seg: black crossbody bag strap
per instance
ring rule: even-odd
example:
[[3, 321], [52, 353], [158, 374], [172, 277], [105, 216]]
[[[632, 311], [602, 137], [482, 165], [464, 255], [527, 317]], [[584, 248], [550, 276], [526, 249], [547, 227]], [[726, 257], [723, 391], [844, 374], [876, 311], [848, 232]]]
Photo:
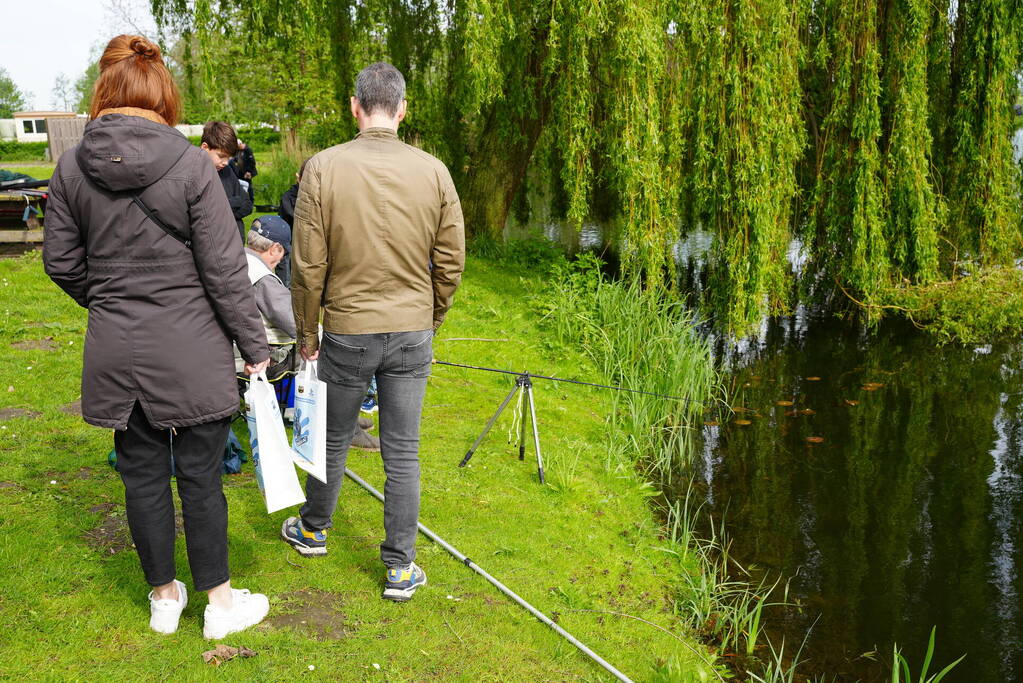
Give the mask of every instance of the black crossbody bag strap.
[[140, 195], [133, 195], [132, 200], [143, 212], [148, 218], [168, 235], [180, 242], [188, 249], [192, 249], [192, 243], [189, 237], [187, 237], [168, 225], [159, 217], [155, 211], [151, 209], [145, 204]]

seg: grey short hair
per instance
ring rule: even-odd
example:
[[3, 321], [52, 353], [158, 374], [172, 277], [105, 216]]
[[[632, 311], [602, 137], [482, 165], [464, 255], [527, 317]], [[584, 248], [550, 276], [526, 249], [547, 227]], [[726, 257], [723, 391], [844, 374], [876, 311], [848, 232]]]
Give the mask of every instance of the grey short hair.
[[259, 234], [253, 230], [251, 230], [247, 233], [246, 242], [246, 246], [255, 251], [261, 253], [265, 252], [271, 248], [276, 243], [262, 235]]
[[401, 104], [405, 97], [405, 80], [400, 71], [390, 64], [383, 62], [377, 62], [366, 67], [357, 75], [355, 96], [366, 115], [372, 114], [376, 111], [383, 111], [392, 117], [396, 115]]

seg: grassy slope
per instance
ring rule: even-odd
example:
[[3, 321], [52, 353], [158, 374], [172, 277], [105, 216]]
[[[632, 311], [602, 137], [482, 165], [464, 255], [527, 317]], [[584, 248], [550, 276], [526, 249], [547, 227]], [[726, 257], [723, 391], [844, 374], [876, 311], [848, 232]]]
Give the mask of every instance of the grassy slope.
[[[0, 420], [0, 624], [0, 669], [11, 678], [126, 680], [172, 677], [185, 680], [218, 680], [223, 674], [202, 661], [201, 617], [205, 596], [193, 596], [177, 634], [162, 637], [147, 630], [146, 587], [131, 549], [113, 552], [86, 543], [85, 534], [103, 524], [123, 536], [123, 493], [116, 475], [105, 463], [112, 435], [60, 410], [79, 397], [80, 353], [87, 316], [46, 279], [36, 254], [0, 262], [0, 340], [0, 408], [32, 408], [42, 416]], [[583, 387], [546, 383], [535, 386], [542, 442], [551, 486], [538, 486], [530, 451], [522, 464], [507, 441], [509, 410], [465, 470], [455, 466], [511, 384], [507, 377], [435, 365], [423, 414], [423, 522], [546, 613], [635, 680], [707, 680], [708, 669], [689, 648], [703, 649], [634, 620], [577, 610], [606, 610], [636, 615], [672, 629], [673, 577], [686, 570], [675, 556], [658, 551], [657, 526], [645, 500], [649, 492], [632, 471], [613, 475], [605, 471], [607, 395]], [[346, 480], [326, 559], [304, 560], [277, 539], [283, 512], [267, 516], [248, 463], [243, 474], [227, 478], [232, 567], [236, 585], [268, 593], [276, 621], [225, 640], [254, 649], [258, 657], [226, 663], [231, 673], [249, 680], [280, 680], [302, 674], [321, 679], [382, 678], [397, 680], [608, 680], [608, 674], [421, 535], [418, 557], [431, 583], [408, 605], [396, 605], [380, 600], [382, 572], [377, 547], [383, 531], [380, 503]], [[590, 378], [596, 373], [578, 351], [549, 345], [528, 305], [531, 281], [489, 262], [470, 258], [463, 288], [434, 348], [437, 359]], [[378, 488], [383, 488], [378, 455], [354, 450], [349, 465]], [[54, 351], [16, 350], [11, 343], [53, 336]], [[189, 584], [183, 540], [178, 541], [179, 574]], [[656, 662], [673, 660], [673, 676]], [[507, 341], [454, 341], [459, 336]]]

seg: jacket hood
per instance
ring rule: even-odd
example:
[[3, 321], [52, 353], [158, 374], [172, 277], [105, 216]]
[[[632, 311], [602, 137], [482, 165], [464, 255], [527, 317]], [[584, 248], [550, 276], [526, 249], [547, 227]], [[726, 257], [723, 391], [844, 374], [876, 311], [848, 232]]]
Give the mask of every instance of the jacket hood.
[[108, 191], [138, 190], [149, 186], [164, 176], [191, 146], [187, 139], [176, 129], [135, 116], [119, 114], [107, 114], [86, 124], [83, 138], [76, 151], [76, 159], [80, 168], [88, 178]]

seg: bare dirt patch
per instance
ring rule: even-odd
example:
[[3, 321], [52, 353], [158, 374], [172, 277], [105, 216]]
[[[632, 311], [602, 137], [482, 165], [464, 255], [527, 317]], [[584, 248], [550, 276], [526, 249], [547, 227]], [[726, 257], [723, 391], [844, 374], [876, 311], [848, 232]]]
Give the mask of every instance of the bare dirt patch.
[[42, 416], [41, 412], [26, 409], [14, 408], [7, 408], [3, 409], [0, 409], [0, 421], [23, 417], [31, 419], [36, 419]]
[[61, 411], [67, 414], [80, 417], [82, 416], [81, 400], [80, 399], [70, 403], [66, 404], [60, 408]]
[[84, 533], [83, 538], [90, 547], [106, 556], [133, 549], [133, 544], [124, 514], [123, 509], [117, 510], [118, 506], [112, 503], [105, 503], [89, 508], [90, 512], [101, 512], [105, 513], [98, 524]]
[[54, 341], [52, 337], [47, 337], [43, 339], [19, 341], [11, 344], [11, 348], [16, 350], [31, 351], [56, 351], [60, 346]]
[[[89, 507], [88, 511], [94, 514], [102, 512], [103, 516], [96, 526], [86, 531], [82, 537], [89, 546], [104, 555], [112, 555], [134, 548], [126, 518], [123, 506], [112, 502], [105, 502]], [[176, 535], [181, 535], [184, 530], [180, 513], [175, 512], [175, 527]]]
[[16, 482], [8, 481], [0, 481], [0, 489], [18, 488], [18, 485]]
[[339, 608], [342, 603], [342, 598], [340, 594], [314, 589], [305, 589], [282, 595], [279, 609], [274, 609], [275, 615], [264, 622], [271, 628], [288, 628], [293, 629], [310, 638], [321, 641], [330, 640], [339, 640], [347, 637], [349, 632], [346, 626], [348, 618]]

